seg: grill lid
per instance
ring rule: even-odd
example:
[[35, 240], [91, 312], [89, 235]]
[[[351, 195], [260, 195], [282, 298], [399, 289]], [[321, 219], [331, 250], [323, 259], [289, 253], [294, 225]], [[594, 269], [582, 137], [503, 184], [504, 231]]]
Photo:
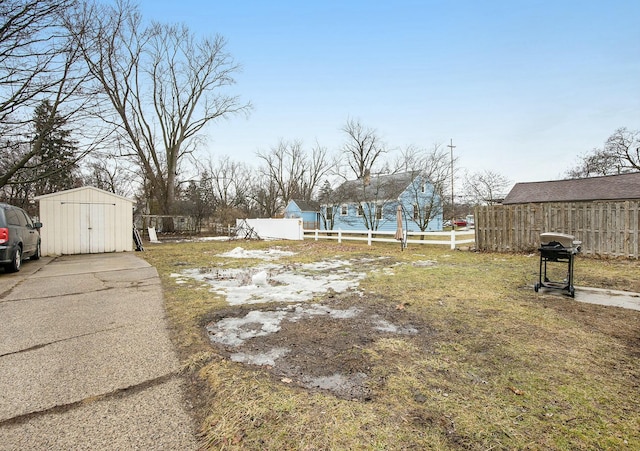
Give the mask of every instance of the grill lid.
[[550, 232], [545, 232], [540, 235], [540, 241], [542, 246], [548, 245], [553, 242], [558, 243], [565, 248], [569, 249], [574, 248], [579, 248], [581, 244], [581, 241], [576, 241], [575, 236], [567, 234], [558, 233]]

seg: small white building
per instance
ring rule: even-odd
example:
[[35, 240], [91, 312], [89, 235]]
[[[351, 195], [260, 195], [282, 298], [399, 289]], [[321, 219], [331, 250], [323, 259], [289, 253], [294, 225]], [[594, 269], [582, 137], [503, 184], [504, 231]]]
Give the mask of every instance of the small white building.
[[133, 200], [94, 187], [87, 186], [35, 197], [39, 204], [40, 220], [43, 224], [41, 235], [41, 251], [43, 256], [131, 251], [133, 250]]

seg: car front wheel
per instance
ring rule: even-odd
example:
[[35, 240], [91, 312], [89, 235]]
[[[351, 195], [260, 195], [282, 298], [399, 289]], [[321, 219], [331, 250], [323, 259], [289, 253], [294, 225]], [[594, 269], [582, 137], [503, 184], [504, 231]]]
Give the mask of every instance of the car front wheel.
[[12, 260], [6, 267], [7, 272], [17, 272], [20, 270], [22, 259], [22, 255], [21, 248], [19, 247], [17, 248], [16, 248], [13, 254]]

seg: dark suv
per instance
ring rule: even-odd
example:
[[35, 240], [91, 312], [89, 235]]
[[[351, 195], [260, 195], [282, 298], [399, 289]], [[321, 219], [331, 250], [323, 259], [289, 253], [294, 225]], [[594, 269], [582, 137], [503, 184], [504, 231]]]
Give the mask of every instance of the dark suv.
[[43, 225], [39, 222], [33, 222], [26, 212], [20, 208], [3, 203], [0, 203], [0, 265], [4, 266], [7, 272], [16, 272], [20, 270], [22, 260], [30, 257], [33, 261], [40, 258], [41, 243], [39, 230]]

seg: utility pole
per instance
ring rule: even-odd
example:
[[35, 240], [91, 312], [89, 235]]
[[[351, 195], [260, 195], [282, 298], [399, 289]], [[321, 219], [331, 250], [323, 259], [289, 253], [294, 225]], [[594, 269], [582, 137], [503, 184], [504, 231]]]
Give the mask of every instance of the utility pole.
[[454, 199], [454, 169], [453, 150], [456, 146], [453, 145], [452, 138], [450, 141], [450, 145], [446, 146], [450, 148], [451, 158], [451, 206], [452, 212], [451, 210], [452, 219], [451, 224], [452, 230], [455, 230], [455, 223], [454, 225], [455, 220]]

